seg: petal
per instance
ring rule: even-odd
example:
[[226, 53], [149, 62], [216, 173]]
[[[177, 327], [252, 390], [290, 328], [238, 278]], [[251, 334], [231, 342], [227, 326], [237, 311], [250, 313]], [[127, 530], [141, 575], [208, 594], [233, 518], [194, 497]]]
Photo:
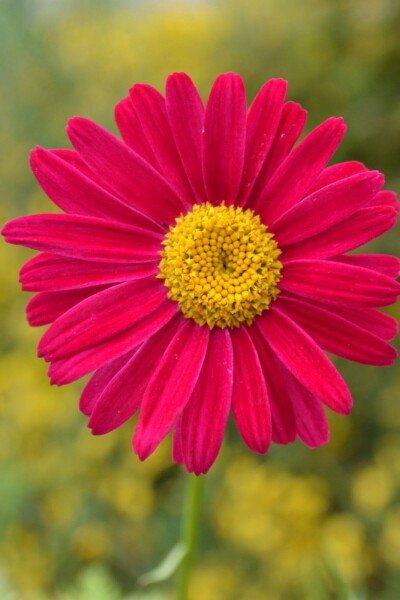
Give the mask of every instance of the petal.
[[67, 132], [73, 145], [83, 159], [98, 176], [102, 180], [106, 182], [124, 202], [152, 219], [157, 223], [173, 223], [175, 218], [187, 207], [163, 177], [148, 163], [130, 148], [104, 129], [92, 122], [86, 119], [76, 117], [69, 121]]
[[357, 211], [347, 219], [301, 242], [285, 247], [281, 259], [284, 263], [292, 260], [318, 258], [318, 259], [329, 258], [356, 248], [378, 237], [390, 229], [396, 224], [397, 218], [396, 212], [390, 207], [385, 206], [381, 207], [371, 207], [363, 208]]
[[203, 141], [203, 167], [205, 184], [209, 202], [218, 205], [224, 200], [227, 205], [231, 204], [236, 200], [242, 176], [244, 160], [246, 123], [246, 102], [244, 85], [240, 76], [232, 74], [226, 74], [218, 77], [213, 85], [206, 108]]
[[297, 433], [301, 440], [308, 446], [312, 448], [319, 447], [329, 441], [329, 426], [324, 409], [320, 401], [306, 388], [296, 379], [292, 375], [286, 368], [285, 378], [294, 409]]
[[234, 356], [234, 380], [232, 400], [232, 409], [237, 426], [243, 439], [251, 450], [263, 454], [267, 452], [270, 446], [272, 430], [270, 408], [267, 389], [264, 376], [256, 350], [250, 336], [244, 327], [232, 330], [231, 334]]
[[398, 330], [398, 325], [397, 320], [372, 308], [362, 308], [358, 306], [352, 307], [348, 305], [333, 305], [324, 303], [322, 299], [318, 300], [305, 299], [307, 303], [324, 309], [334, 313], [351, 322], [363, 329], [368, 331], [372, 334], [385, 341], [390, 341], [396, 337]]
[[184, 464], [184, 460], [182, 447], [181, 426], [181, 416], [179, 416], [176, 421], [174, 427], [173, 435], [172, 454], [172, 459], [174, 463], [179, 464]]
[[249, 197], [247, 204], [252, 209], [274, 173], [290, 152], [293, 146], [302, 132], [306, 121], [307, 112], [298, 104], [293, 102], [288, 102], [284, 104], [282, 114], [272, 146], [263, 164]]
[[191, 320], [182, 319], [180, 325], [170, 343], [161, 360], [154, 370], [144, 395], [140, 414], [133, 440], [133, 448], [141, 460], [147, 458], [155, 449], [171, 428], [178, 414], [183, 410], [191, 395], [198, 379], [207, 349], [210, 330], [206, 327], [200, 327]]
[[397, 356], [396, 349], [383, 341], [375, 335], [337, 314], [332, 310], [319, 307], [298, 299], [280, 296], [279, 303], [281, 310], [309, 334], [315, 341], [320, 346], [325, 350], [343, 358], [365, 364], [382, 366], [392, 364]]
[[41, 214], [16, 218], [5, 225], [2, 232], [7, 242], [37, 250], [59, 254], [72, 258], [104, 262], [139, 263], [155, 261], [161, 248], [161, 238], [160, 234], [134, 226], [108, 221], [94, 217], [56, 214]]
[[310, 336], [279, 309], [275, 306], [258, 318], [255, 323], [261, 333], [279, 359], [292, 374], [297, 379], [313, 394], [334, 411], [343, 414], [349, 414], [352, 404], [351, 395], [343, 379], [334, 366]]
[[195, 201], [177, 150], [167, 115], [164, 97], [154, 88], [144, 84], [136, 84], [130, 91], [130, 96], [145, 136], [152, 150], [160, 172], [179, 197], [184, 200], [185, 205], [190, 206]]
[[139, 408], [146, 388], [155, 368], [167, 349], [181, 319], [180, 315], [177, 315], [160, 330], [143, 343], [135, 353], [126, 359], [124, 364], [106, 384], [100, 394], [92, 412], [88, 427], [92, 429], [92, 434], [99, 435], [107, 433], [117, 428], [134, 415]]
[[345, 130], [342, 118], [330, 118], [315, 129], [302, 140], [280, 165], [273, 176], [269, 181], [252, 208], [259, 213], [264, 223], [268, 224], [273, 222], [288, 210], [305, 196], [311, 184], [330, 160], [342, 140]]
[[343, 221], [367, 203], [369, 199], [375, 196], [384, 183], [384, 178], [378, 171], [367, 171], [349, 178], [333, 183], [315, 192], [296, 204], [277, 220], [270, 228], [277, 238], [280, 247], [296, 243], [319, 233]]
[[184, 409], [180, 419], [180, 430], [182, 455], [186, 466], [189, 472], [193, 472], [197, 475], [207, 472], [215, 461], [221, 447], [224, 433], [231, 406], [233, 378], [233, 358], [232, 345], [228, 330], [215, 328], [211, 333], [208, 346], [202, 369], [191, 397]]
[[102, 366], [111, 360], [133, 350], [146, 339], [153, 335], [177, 313], [177, 304], [166, 300], [152, 312], [148, 314], [132, 327], [124, 330], [96, 345], [71, 356], [53, 361], [48, 372], [52, 384], [63, 385], [74, 381]]
[[130, 359], [137, 350], [137, 347], [133, 352], [129, 352], [110, 361], [96, 371], [91, 377], [85, 386], [81, 395], [79, 404], [79, 408], [83, 414], [89, 417], [92, 413], [95, 405], [101, 395], [108, 384], [113, 378], [124, 366]]
[[246, 132], [245, 158], [242, 181], [238, 199], [238, 204], [243, 207], [252, 190], [254, 183], [271, 148], [281, 118], [285, 95], [287, 88], [287, 82], [282, 79], [272, 79], [263, 86], [251, 105], [247, 115]]
[[[130, 224], [143, 225], [151, 225], [151, 221], [146, 220], [118, 197], [108, 191], [92, 178], [88, 169], [82, 169], [79, 164], [74, 152], [68, 152], [52, 151], [37, 147], [31, 154], [30, 162], [33, 173], [44, 191], [55, 204], [65, 212], [78, 215], [87, 215], [115, 220]], [[153, 228], [159, 227], [154, 224]]]
[[369, 269], [375, 270], [391, 278], [397, 278], [400, 274], [400, 259], [395, 256], [379, 254], [358, 254], [356, 255], [339, 255], [331, 259], [336, 262], [340, 262]]
[[133, 105], [130, 96], [120, 101], [115, 108], [115, 118], [118, 128], [125, 143], [138, 154], [147, 162], [156, 168], [158, 166], [152, 150], [144, 133], [139, 119]]
[[390, 207], [394, 209], [397, 215], [399, 214], [400, 210], [400, 203], [395, 192], [388, 190], [383, 190], [368, 202], [367, 206], [378, 206], [376, 207], [385, 206]]
[[147, 278], [139, 280], [120, 284], [107, 289], [87, 299], [67, 312], [54, 323], [43, 336], [38, 346], [39, 356], [44, 356], [48, 360], [58, 359], [79, 353], [116, 336], [117, 334], [140, 324], [141, 320], [163, 303], [166, 299], [166, 289], [156, 278]]
[[282, 368], [282, 365], [256, 326], [252, 326], [249, 331], [258, 354], [259, 361], [262, 368], [267, 388], [272, 420], [272, 439], [275, 444], [287, 444], [293, 442], [296, 437], [296, 423], [292, 403], [287, 388], [285, 377], [285, 373]]
[[308, 193], [311, 194], [320, 189], [338, 181], [339, 181], [368, 170], [361, 162], [355, 161], [348, 161], [346, 162], [338, 163], [324, 169], [318, 177], [314, 181], [310, 187]]
[[26, 308], [27, 320], [31, 326], [41, 326], [51, 323], [68, 310], [85, 299], [105, 289], [105, 286], [96, 286], [77, 290], [60, 291], [52, 292], [45, 292], [36, 294], [28, 303]]
[[396, 300], [400, 290], [400, 284], [386, 276], [374, 271], [360, 267], [331, 261], [315, 260], [300, 260], [285, 263], [282, 279], [280, 283], [281, 288], [298, 296], [302, 296], [313, 299], [322, 300], [326, 303], [344, 305], [349, 304], [353, 306], [357, 305], [361, 307], [378, 307], [393, 304]]
[[202, 132], [204, 125], [204, 106], [197, 90], [190, 78], [184, 73], [175, 73], [168, 77], [166, 85], [166, 107], [173, 134], [178, 151], [197, 202], [205, 202], [207, 198], [203, 182], [201, 149], [202, 145]]
[[135, 264], [119, 263], [109, 263], [80, 260], [46, 253], [42, 253], [29, 260], [22, 268], [20, 272], [20, 281], [24, 290], [29, 291], [54, 291], [90, 287], [97, 285], [109, 284], [148, 277], [157, 273], [158, 269], [158, 261], [154, 263]]

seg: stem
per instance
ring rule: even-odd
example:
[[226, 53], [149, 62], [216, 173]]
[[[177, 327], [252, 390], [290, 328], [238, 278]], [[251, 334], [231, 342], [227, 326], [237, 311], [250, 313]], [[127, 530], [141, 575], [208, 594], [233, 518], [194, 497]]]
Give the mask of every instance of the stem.
[[204, 476], [199, 476], [189, 475], [187, 494], [181, 532], [181, 542], [185, 550], [185, 554], [182, 561], [178, 583], [178, 600], [187, 600], [191, 570], [195, 556], [197, 547], [199, 530], [199, 522]]

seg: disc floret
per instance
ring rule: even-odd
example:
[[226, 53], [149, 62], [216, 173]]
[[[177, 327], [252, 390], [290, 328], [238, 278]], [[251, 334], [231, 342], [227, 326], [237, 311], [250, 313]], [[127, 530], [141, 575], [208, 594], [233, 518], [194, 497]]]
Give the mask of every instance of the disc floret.
[[257, 315], [262, 314], [276, 298], [279, 293], [278, 283], [281, 277], [282, 264], [278, 259], [281, 252], [272, 234], [253, 211], [223, 204], [216, 206], [208, 203], [195, 205], [192, 211], [176, 219], [175, 225], [171, 226], [163, 243], [158, 277], [164, 280], [164, 284], [169, 288], [168, 297], [177, 302], [184, 316], [192, 319], [201, 326], [206, 324], [210, 327], [233, 328], [244, 324], [251, 325]]

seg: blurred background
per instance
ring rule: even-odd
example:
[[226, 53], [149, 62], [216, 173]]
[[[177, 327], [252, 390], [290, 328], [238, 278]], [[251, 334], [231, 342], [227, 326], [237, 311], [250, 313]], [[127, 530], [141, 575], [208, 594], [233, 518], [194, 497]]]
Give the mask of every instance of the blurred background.
[[[54, 211], [28, 169], [28, 155], [32, 146], [69, 147], [63, 128], [69, 116], [83, 115], [115, 131], [112, 108], [134, 82], [148, 82], [162, 90], [167, 73], [183, 70], [189, 73], [205, 98], [217, 73], [235, 70], [243, 75], [250, 100], [267, 79], [278, 76], [289, 79], [289, 98], [301, 102], [309, 111], [308, 130], [331, 115], [343, 116], [350, 127], [335, 161], [353, 159], [386, 173], [388, 188], [399, 191], [400, 123], [399, 73], [400, 65], [400, 3], [396, 0], [197, 0], [168, 1], [100, 0], [0, 0], [2, 155], [1, 162], [1, 222], [22, 214]], [[34, 253], [1, 245], [0, 434], [0, 600], [159, 600], [172, 598], [173, 579], [142, 587], [137, 578], [160, 564], [177, 540], [186, 478], [179, 467], [171, 466], [168, 439], [149, 461], [141, 465], [130, 449], [132, 422], [105, 437], [92, 437], [77, 407], [82, 382], [60, 389], [49, 387], [45, 364], [35, 357], [40, 331], [29, 329], [24, 319], [24, 306], [29, 296], [19, 291], [17, 269]], [[400, 598], [400, 369], [380, 369], [335, 361], [349, 383], [356, 405], [350, 418], [331, 416], [331, 443], [314, 452], [298, 444], [273, 448], [267, 457], [257, 457], [245, 449], [232, 427], [229, 431], [221, 455], [207, 479], [200, 549], [192, 587], [192, 600], [292, 600], [364, 599], [395, 600]], [[394, 232], [370, 246], [376, 251], [397, 252]]]

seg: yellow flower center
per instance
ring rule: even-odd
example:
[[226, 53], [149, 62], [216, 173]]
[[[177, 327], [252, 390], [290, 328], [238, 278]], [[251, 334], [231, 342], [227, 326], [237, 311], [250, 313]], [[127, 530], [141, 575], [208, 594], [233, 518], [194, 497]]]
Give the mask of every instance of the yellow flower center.
[[266, 310], [279, 293], [277, 285], [281, 276], [282, 263], [277, 259], [281, 253], [273, 236], [253, 211], [231, 206], [214, 206], [209, 203], [195, 205], [192, 211], [176, 219], [176, 224], [170, 228], [163, 243], [158, 275], [169, 289], [168, 297], [177, 302], [184, 316], [192, 319], [200, 325], [206, 324], [211, 328], [239, 327], [243, 323], [250, 325], [256, 317]]

